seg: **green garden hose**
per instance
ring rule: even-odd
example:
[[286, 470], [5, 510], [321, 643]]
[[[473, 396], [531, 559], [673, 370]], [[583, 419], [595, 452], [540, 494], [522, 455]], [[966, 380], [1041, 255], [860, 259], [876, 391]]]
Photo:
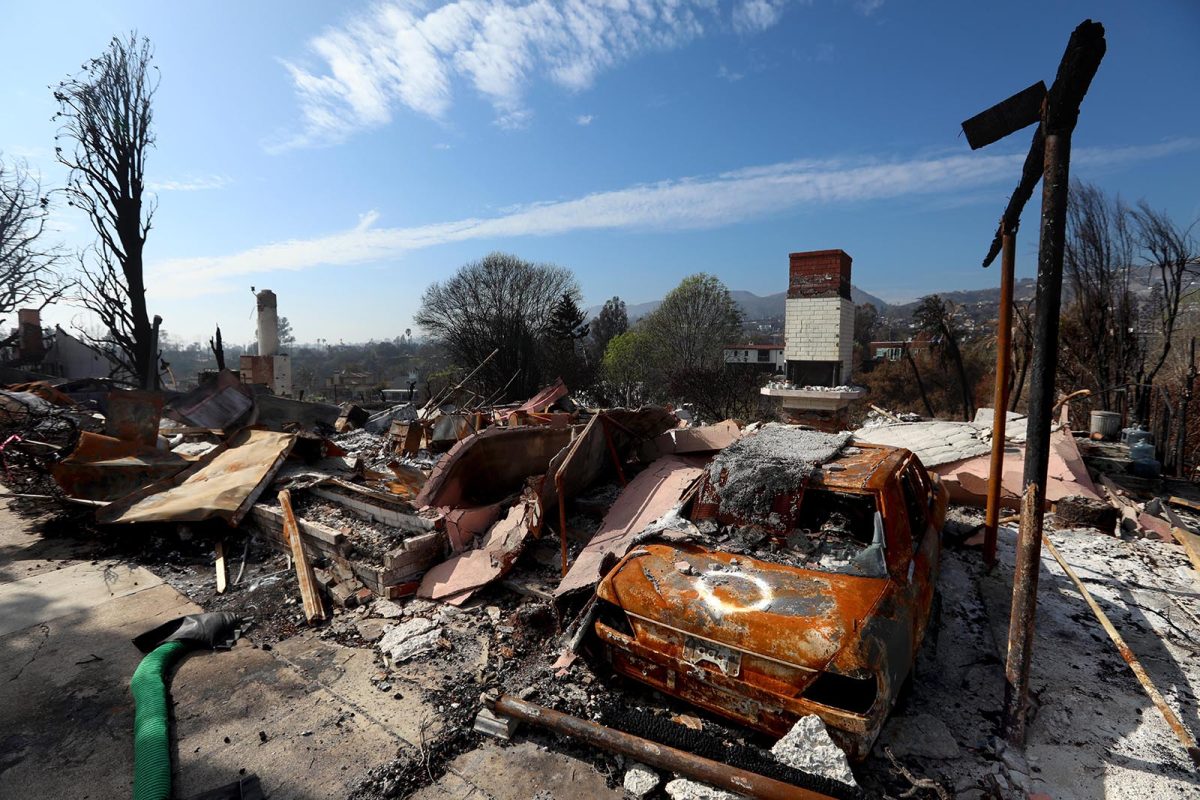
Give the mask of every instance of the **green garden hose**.
[[176, 660], [188, 649], [188, 645], [180, 641], [169, 641], [159, 646], [143, 658], [132, 677], [130, 685], [135, 704], [133, 800], [167, 800], [171, 792], [171, 765], [169, 739], [168, 702], [166, 676]]
[[216, 612], [182, 617], [163, 624], [135, 638], [133, 643], [145, 654], [130, 680], [130, 687], [135, 703], [133, 800], [167, 800], [171, 795], [171, 764], [169, 730], [169, 700], [167, 686], [168, 673], [183, 654], [192, 649], [228, 647], [242, 634], [239, 615], [228, 612]]

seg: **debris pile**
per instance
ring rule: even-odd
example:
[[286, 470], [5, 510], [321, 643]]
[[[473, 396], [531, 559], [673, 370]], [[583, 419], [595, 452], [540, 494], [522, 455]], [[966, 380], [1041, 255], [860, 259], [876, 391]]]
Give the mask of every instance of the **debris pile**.
[[[937, 623], [933, 589], [948, 590], [938, 572], [942, 541], [972, 543], [971, 509], [947, 510], [950, 501], [976, 505], [985, 494], [990, 427], [983, 414], [971, 423], [916, 421], [881, 412], [853, 435], [777, 423], [690, 425], [668, 408], [586, 409], [572, 401], [559, 381], [524, 403], [505, 407], [461, 406], [442, 396], [419, 408], [405, 403], [371, 414], [357, 407], [305, 403], [246, 387], [234, 373], [222, 373], [187, 395], [26, 387], [0, 393], [10, 430], [3, 451], [10, 490], [24, 502], [58, 501], [91, 519], [117, 548], [136, 538], [147, 563], [187, 550], [186, 563], [171, 564], [178, 585], [209, 610], [238, 610], [256, 624], [254, 638], [266, 647], [306, 631], [338, 647], [368, 648], [376, 662], [369, 680], [383, 703], [418, 690], [440, 713], [423, 757], [406, 754], [370, 773], [360, 796], [387, 796], [437, 780], [452, 759], [487, 736], [504, 741], [543, 737], [495, 709], [494, 697], [515, 696], [652, 745], [809, 786], [832, 798], [955, 786], [1037, 787], [1035, 766], [996, 746], [969, 742], [924, 702], [891, 718], [892, 708]], [[1200, 493], [1189, 484], [1122, 469], [1120, 446], [1079, 437], [1064, 426], [1055, 429], [1049, 500], [1062, 527], [1086, 524], [1127, 545], [1174, 547], [1200, 572], [1200, 538], [1194, 533]], [[728, 798], [689, 770], [577, 745], [631, 797]], [[1022, 419], [1009, 418], [1004, 497], [1016, 500], [1023, 449]], [[991, 785], [967, 761], [982, 756], [1005, 766]], [[962, 764], [958, 777], [930, 764]]]

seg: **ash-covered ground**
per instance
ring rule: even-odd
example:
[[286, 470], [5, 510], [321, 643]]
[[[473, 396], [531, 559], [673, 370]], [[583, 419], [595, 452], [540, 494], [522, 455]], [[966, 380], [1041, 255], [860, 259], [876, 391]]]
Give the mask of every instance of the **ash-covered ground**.
[[[454, 759], [492, 744], [470, 729], [485, 693], [509, 693], [583, 717], [603, 720], [623, 711], [645, 715], [746, 748], [769, 748], [772, 741], [609, 673], [602, 664], [581, 659], [565, 669], [552, 666], [560, 653], [562, 621], [544, 595], [555, 587], [560, 570], [557, 539], [543, 539], [530, 546], [507, 582], [481, 591], [463, 609], [415, 600], [373, 603], [365, 608], [336, 611], [332, 619], [310, 632], [304, 621], [294, 573], [285, 554], [225, 530], [230, 587], [223, 596], [215, 593], [211, 528], [144, 528], [132, 535], [89, 529], [82, 514], [43, 518], [42, 535], [72, 541], [78, 551], [146, 566], [207, 610], [236, 610], [254, 622], [249, 638], [265, 650], [298, 636], [316, 636], [338, 652], [365, 654], [376, 666], [363, 680], [366, 712], [421, 695], [435, 724], [418, 745], [380, 753], [378, 764], [359, 779], [356, 798], [404, 797], [447, 782]], [[1054, 798], [1131, 797], [1182, 798], [1200, 795], [1200, 784], [1188, 758], [1070, 582], [1048, 555], [1043, 560], [1032, 681], [1034, 703], [1025, 753], [1006, 747], [997, 736], [1004, 691], [1003, 668], [1015, 532], [1002, 529], [999, 568], [987, 575], [975, 549], [945, 549], [939, 583], [943, 606], [937, 638], [926, 640], [911, 684], [892, 713], [870, 758], [854, 771], [869, 797], [1017, 798], [1040, 792]], [[1111, 617], [1186, 726], [1200, 729], [1200, 584], [1179, 547], [1150, 540], [1117, 538], [1090, 531], [1052, 531], [1051, 537]], [[535, 729], [523, 728], [514, 739], [583, 761], [612, 787], [619, 787], [628, 765], [623, 759]], [[428, 647], [401, 661], [385, 657], [379, 646], [396, 627], [420, 618], [428, 633]], [[594, 513], [576, 513], [569, 520], [573, 549], [595, 531], [605, 490], [599, 489]], [[981, 521], [977, 511], [954, 509], [946, 532], [951, 540]]]

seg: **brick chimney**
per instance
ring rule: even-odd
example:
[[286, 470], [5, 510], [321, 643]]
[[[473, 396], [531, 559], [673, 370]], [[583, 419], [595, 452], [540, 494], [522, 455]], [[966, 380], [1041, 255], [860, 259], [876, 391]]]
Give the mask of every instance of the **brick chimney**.
[[791, 253], [789, 257], [790, 276], [785, 315], [785, 359], [787, 363], [787, 377], [790, 382], [802, 386], [836, 386], [848, 383], [851, 377], [853, 344], [854, 306], [851, 298], [851, 256], [839, 249]]
[[40, 316], [40, 311], [36, 309], [19, 309], [18, 314], [18, 323], [19, 333], [18, 350], [21, 359], [35, 361], [41, 358], [44, 353], [43, 340]]

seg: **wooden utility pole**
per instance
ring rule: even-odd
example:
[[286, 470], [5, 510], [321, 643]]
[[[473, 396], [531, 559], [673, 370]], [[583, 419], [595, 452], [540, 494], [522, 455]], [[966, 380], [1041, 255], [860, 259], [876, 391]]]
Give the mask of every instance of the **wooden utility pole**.
[[[983, 266], [988, 266], [1005, 244], [1010, 245], [1021, 213], [1040, 176], [1043, 188], [1031, 374], [1021, 514], [1016, 553], [1006, 669], [1006, 685], [1003, 727], [1006, 738], [1013, 744], [1023, 744], [1033, 638], [1051, 428], [1054, 402], [1071, 141], [1081, 104], [1106, 50], [1103, 26], [1087, 19], [1073, 31], [1052, 86], [1047, 92], [1042, 83], [1034, 85], [962, 124], [971, 148], [983, 147], [1035, 121], [1040, 121], [1020, 177]], [[992, 495], [998, 496], [1002, 472], [1003, 437], [993, 442], [992, 473], [989, 477], [989, 522], [994, 521]], [[995, 563], [995, 527], [992, 523], [985, 534], [985, 558]], [[1007, 342], [1012, 298], [1007, 309], [1002, 309], [1000, 326]], [[997, 400], [996, 417], [1001, 419], [1006, 410]], [[997, 387], [997, 398], [1005, 391]], [[1005, 355], [998, 356], [998, 366]]]

